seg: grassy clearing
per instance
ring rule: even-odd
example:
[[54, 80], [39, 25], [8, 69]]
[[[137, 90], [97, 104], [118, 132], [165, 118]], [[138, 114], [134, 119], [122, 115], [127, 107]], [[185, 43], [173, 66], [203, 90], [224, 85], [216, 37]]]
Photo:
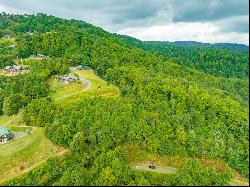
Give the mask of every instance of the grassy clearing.
[[[47, 159], [45, 160], [44, 160], [40, 162], [25, 170], [24, 170], [20, 173], [14, 176], [16, 177], [13, 178], [17, 179], [20, 179], [21, 178], [25, 175], [28, 175], [28, 172], [36, 168], [42, 167], [40, 168], [46, 167], [47, 163]], [[68, 155], [72, 153], [67, 149], [63, 149], [65, 150], [62, 150], [56, 154], [50, 157], [51, 158], [53, 158], [60, 159], [62, 155]], [[9, 186], [9, 184], [10, 180], [14, 179], [12, 178], [2, 181], [0, 181], [0, 186]]]
[[7, 116], [3, 115], [1, 116], [0, 117], [0, 126], [9, 121], [15, 117], [17, 116], [15, 115], [11, 116]]
[[13, 37], [11, 38], [1, 38], [0, 41], [1, 46], [2, 45], [6, 45], [15, 44], [15, 38]]
[[233, 178], [232, 182], [237, 185], [240, 186], [249, 186], [249, 182], [245, 181], [241, 181], [234, 179]]
[[[112, 85], [101, 79], [92, 71], [94, 70], [76, 70], [71, 72], [76, 74], [81, 78], [87, 79], [91, 84], [89, 89], [80, 91], [79, 92], [75, 92], [75, 94], [69, 97], [66, 97], [60, 100], [55, 101], [55, 103], [58, 107], [58, 105], [62, 106], [72, 104], [86, 98], [97, 97], [101, 96], [104, 97], [115, 97], [119, 96], [120, 93], [118, 88], [113, 85]], [[65, 92], [71, 88], [67, 85], [66, 85], [64, 89], [65, 89]], [[55, 90], [57, 91], [53, 93], [59, 95], [60, 90]], [[62, 95], [61, 93], [60, 96]]]
[[[135, 166], [143, 166], [154, 165], [158, 167], [165, 168], [171, 168], [176, 169], [182, 166], [185, 162], [189, 160], [191, 158], [188, 158], [176, 156], [160, 155], [155, 153], [151, 153], [145, 150], [141, 149], [141, 147], [137, 145], [131, 145], [127, 144], [123, 146], [123, 147], [126, 152], [128, 159], [129, 164]], [[224, 161], [220, 160], [216, 160], [200, 159], [204, 166], [213, 166], [219, 171], [223, 171], [227, 164]], [[249, 180], [243, 177], [236, 171], [232, 169], [233, 173], [233, 181], [234, 183], [246, 186], [250, 185], [249, 184]]]
[[15, 64], [20, 65], [26, 67], [24, 66], [29, 67], [30, 67], [31, 64], [37, 63], [41, 62], [41, 59], [27, 58], [23, 58], [25, 59], [17, 59], [13, 62], [15, 62]]
[[73, 104], [80, 101], [80, 100], [88, 98], [97, 97], [115, 97], [119, 96], [119, 90], [118, 90], [114, 88], [113, 89], [109, 88], [105, 88], [94, 91], [90, 91], [82, 92], [71, 97], [56, 101], [55, 104], [57, 106], [65, 106]]
[[16, 126], [18, 127], [12, 126], [14, 127], [7, 127], [9, 130], [17, 132], [25, 132], [27, 129], [32, 130], [33, 128], [34, 127], [30, 127], [26, 126], [28, 127], [21, 126], [23, 127], [20, 127]]
[[145, 150], [141, 149], [141, 147], [136, 145], [130, 145], [128, 144], [123, 146], [127, 154], [130, 165], [136, 165], [140, 166], [149, 165], [157, 165], [158, 167], [167, 168], [177, 168], [179, 167], [187, 161], [189, 159], [182, 157], [176, 157], [165, 155], [160, 155], [153, 153], [151, 153]]
[[93, 71], [94, 70], [74, 70], [73, 73], [75, 73], [80, 77], [82, 77], [90, 81], [91, 82], [91, 86], [90, 90], [95, 90], [99, 88], [105, 88], [110, 86], [107, 82], [99, 78]]
[[4, 115], [0, 116], [0, 126], [4, 125], [5, 128], [9, 128], [14, 127], [24, 126], [24, 123], [22, 117], [24, 111], [22, 108], [19, 113], [11, 116], [8, 116]]
[[84, 86], [80, 83], [76, 83], [68, 84], [62, 83], [57, 80], [51, 79], [49, 83], [50, 87], [50, 91], [49, 96], [54, 100], [58, 98], [62, 97], [66, 95], [74, 93], [79, 92], [84, 89]]
[[64, 150], [57, 146], [52, 143], [45, 137], [43, 128], [33, 128], [32, 134], [15, 140], [9, 143], [4, 144], [0, 144], [0, 183], [4, 181], [14, 177], [18, 174], [30, 168], [40, 162], [52, 156], [57, 154]]

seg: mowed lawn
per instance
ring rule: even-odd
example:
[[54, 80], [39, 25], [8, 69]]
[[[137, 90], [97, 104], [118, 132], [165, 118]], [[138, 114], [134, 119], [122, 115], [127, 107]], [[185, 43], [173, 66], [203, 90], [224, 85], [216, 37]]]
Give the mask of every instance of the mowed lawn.
[[73, 72], [77, 74], [78, 74], [79, 77], [82, 77], [90, 81], [91, 83], [91, 88], [88, 90], [95, 90], [99, 88], [107, 87], [109, 86], [107, 82], [98, 77], [93, 71], [94, 70], [74, 70]]
[[9, 143], [4, 144], [0, 144], [0, 183], [17, 175], [27, 170], [37, 164], [45, 160], [51, 156], [53, 156], [61, 152], [63, 149], [55, 145], [46, 138], [44, 134], [44, 128], [40, 128], [36, 127], [37, 128], [33, 128], [33, 131], [31, 135], [27, 135], [23, 137], [16, 139]]
[[62, 97], [66, 95], [78, 92], [84, 89], [84, 88], [83, 84], [79, 83], [75, 82], [77, 83], [68, 84], [62, 83], [57, 80], [51, 79], [49, 83], [50, 87], [50, 91], [49, 96], [54, 100], [58, 98]]

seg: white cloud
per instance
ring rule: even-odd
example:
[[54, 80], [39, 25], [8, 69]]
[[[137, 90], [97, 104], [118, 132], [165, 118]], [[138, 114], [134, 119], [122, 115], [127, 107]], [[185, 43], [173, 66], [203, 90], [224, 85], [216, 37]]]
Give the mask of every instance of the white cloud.
[[145, 41], [196, 41], [214, 43], [222, 42], [229, 43], [240, 43], [249, 45], [249, 33], [226, 32], [226, 33], [221, 32], [219, 27], [212, 23], [190, 22], [189, 23], [183, 22], [176, 23], [170, 23], [166, 25], [156, 25], [148, 27], [139, 27], [127, 28], [119, 30], [118, 33], [131, 36]]
[[10, 7], [5, 5], [1, 5], [0, 3], [0, 12], [4, 12], [14, 14], [24, 14], [29, 12], [27, 11], [25, 11], [18, 8]]

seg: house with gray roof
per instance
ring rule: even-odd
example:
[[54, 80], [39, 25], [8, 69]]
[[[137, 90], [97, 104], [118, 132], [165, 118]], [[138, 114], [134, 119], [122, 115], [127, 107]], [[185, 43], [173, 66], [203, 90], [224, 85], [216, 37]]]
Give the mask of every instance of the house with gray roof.
[[91, 68], [87, 66], [83, 65], [79, 65], [74, 67], [70, 68], [73, 70], [90, 70]]
[[6, 39], [8, 39], [12, 37], [8, 34], [7, 34], [2, 37]]
[[41, 59], [41, 58], [45, 58], [50, 57], [42, 54], [37, 54], [35, 55], [30, 55], [30, 58]]
[[76, 81], [77, 79], [77, 77], [70, 75], [64, 75], [60, 77], [59, 80], [60, 82], [67, 83], [72, 83]]
[[18, 73], [22, 71], [23, 70], [22, 66], [18, 66], [14, 65], [12, 66], [6, 66], [4, 69], [4, 73]]

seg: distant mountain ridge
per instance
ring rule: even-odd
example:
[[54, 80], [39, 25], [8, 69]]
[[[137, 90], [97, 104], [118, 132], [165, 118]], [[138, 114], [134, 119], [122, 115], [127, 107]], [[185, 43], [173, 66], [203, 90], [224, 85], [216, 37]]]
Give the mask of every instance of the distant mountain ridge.
[[240, 50], [249, 51], [249, 46], [245, 45], [246, 44], [230, 43], [216, 43], [212, 44], [210, 43], [206, 43], [194, 41], [182, 41], [168, 42], [168, 41], [165, 43], [169, 43], [179, 46], [194, 46], [209, 47], [223, 49], [227, 49]]
[[194, 68], [209, 74], [216, 76], [228, 77], [247, 78], [249, 75], [249, 47], [245, 45], [241, 44], [220, 43], [214, 44], [205, 43], [192, 41], [178, 41], [174, 42], [164, 41], [142, 41], [138, 39], [128, 36], [124, 35], [114, 34], [125, 42], [129, 44], [147, 51], [154, 53], [154, 54], [164, 56], [165, 60], [170, 60], [175, 63], [181, 65], [185, 67]]
[[117, 34], [114, 35], [119, 35], [119, 37], [135, 41], [139, 42], [148, 43], [155, 45], [174, 44], [172, 45], [183, 47], [206, 47], [220, 49], [227, 49], [239, 51], [249, 51], [249, 46], [245, 45], [246, 44], [230, 43], [216, 43], [212, 44], [210, 43], [206, 43], [195, 41], [176, 41], [172, 42], [168, 41], [142, 41], [133, 37], [125, 35]]

